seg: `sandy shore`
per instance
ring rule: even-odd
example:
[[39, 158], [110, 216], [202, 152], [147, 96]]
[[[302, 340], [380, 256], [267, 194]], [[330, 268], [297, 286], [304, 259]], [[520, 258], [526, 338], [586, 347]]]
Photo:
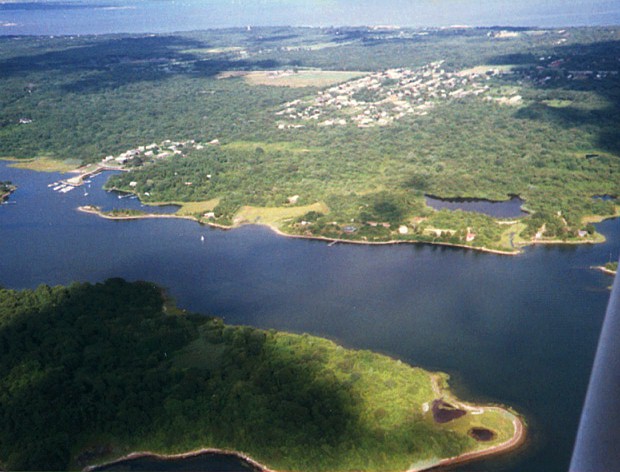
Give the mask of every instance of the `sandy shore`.
[[[524, 442], [526, 438], [525, 426], [523, 422], [520, 418], [516, 417], [513, 421], [514, 433], [510, 439], [500, 444], [481, 450], [465, 453], [454, 457], [443, 459], [430, 467], [419, 469], [412, 469], [406, 472], [420, 472], [442, 466], [454, 465], [463, 463], [514, 450], [521, 446]], [[489, 407], [485, 410], [491, 409], [496, 407]]]
[[[522, 419], [515, 415], [513, 422], [514, 432], [511, 438], [501, 443], [482, 449], [461, 454], [453, 457], [442, 459], [433, 464], [419, 468], [412, 468], [406, 472], [420, 472], [436, 468], [442, 466], [454, 465], [479, 459], [498, 454], [505, 453], [518, 449], [525, 441], [526, 437], [526, 428]], [[444, 398], [452, 404], [459, 408], [478, 414], [488, 411], [494, 410], [504, 412], [507, 410], [496, 406], [476, 406], [460, 401], [448, 390], [446, 390], [439, 385], [439, 375], [432, 375], [432, 387], [435, 394], [438, 398]]]
[[194, 221], [198, 221], [197, 219], [191, 216], [178, 215], [172, 214], [149, 214], [123, 215], [111, 215], [104, 212], [96, 208], [89, 206], [81, 206], [77, 208], [78, 211], [86, 213], [93, 214], [105, 219], [114, 220], [132, 220], [143, 219], [162, 218], [185, 219]]
[[601, 238], [596, 240], [587, 239], [577, 240], [563, 240], [559, 239], [549, 240], [533, 240], [523, 245], [571, 245], [592, 244], [596, 244], [601, 243], [606, 241], [605, 237], [601, 234]]
[[[318, 236], [298, 235], [285, 233], [273, 225], [261, 223], [251, 223], [258, 225], [267, 227], [277, 234], [284, 237], [300, 239], [323, 241], [333, 244], [382, 245], [411, 244], [425, 244], [460, 248], [501, 255], [514, 256], [520, 254], [520, 251], [505, 251], [494, 249], [443, 242], [415, 241], [408, 240], [370, 241], [351, 240]], [[90, 206], [80, 206], [77, 210], [86, 213], [93, 214], [106, 219], [113, 220], [130, 220], [160, 218], [174, 218], [185, 219], [195, 221], [215, 228], [227, 230], [235, 229], [240, 226], [228, 226], [210, 222], [204, 222], [192, 216], [187, 215], [165, 214], [148, 213], [135, 215], [120, 215], [116, 216], [108, 214]]]
[[[422, 472], [440, 467], [459, 464], [518, 449], [526, 440], [526, 430], [524, 422], [516, 414], [513, 421], [514, 432], [511, 438], [501, 443], [481, 449], [461, 454], [457, 456], [446, 458], [419, 468], [412, 468], [404, 472]], [[278, 472], [251, 458], [246, 454], [237, 451], [212, 448], [204, 448], [184, 453], [171, 455], [164, 455], [149, 451], [133, 452], [109, 462], [89, 466], [83, 469], [86, 472], [91, 472], [99, 467], [114, 465], [127, 460], [150, 457], [162, 460], [171, 460], [188, 458], [203, 454], [218, 454], [231, 456], [243, 460], [258, 470], [265, 472]], [[505, 409], [495, 406], [482, 407], [469, 404], [457, 400], [450, 392], [439, 385], [439, 375], [433, 375], [431, 379], [433, 390], [436, 396], [445, 398], [458, 407], [478, 414], [491, 410], [506, 411]]]
[[114, 465], [124, 461], [129, 460], [150, 457], [162, 460], [169, 460], [184, 459], [204, 454], [209, 454], [228, 455], [242, 460], [248, 463], [255, 468], [264, 472], [276, 472], [263, 465], [256, 461], [247, 455], [236, 451], [212, 448], [204, 448], [184, 453], [169, 455], [165, 455], [147, 451], [133, 452], [112, 461], [100, 464], [91, 465], [83, 469], [86, 472], [90, 472], [100, 467], [105, 467]]
[[617, 272], [613, 270], [609, 269], [604, 266], [591, 266], [591, 269], [597, 270], [606, 274], [614, 276], [618, 273]]

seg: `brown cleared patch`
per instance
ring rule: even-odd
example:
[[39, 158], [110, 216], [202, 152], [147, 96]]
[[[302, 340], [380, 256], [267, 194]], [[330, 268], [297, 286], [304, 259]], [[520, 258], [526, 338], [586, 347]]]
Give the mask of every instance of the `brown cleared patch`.
[[248, 84], [253, 86], [260, 85], [299, 88], [297, 87], [325, 87], [345, 82], [368, 74], [368, 72], [360, 71], [340, 71], [313, 69], [308, 69], [296, 70], [288, 69], [286, 70], [241, 71], [223, 71], [217, 75], [217, 79], [226, 79], [230, 78], [243, 77]]
[[446, 402], [442, 399], [438, 399], [433, 401], [432, 408], [433, 418], [436, 423], [447, 423], [463, 416], [466, 414], [466, 411], [458, 408]]
[[486, 428], [479, 427], [475, 427], [468, 430], [468, 435], [473, 438], [477, 441], [484, 442], [493, 440], [496, 436], [495, 432]]

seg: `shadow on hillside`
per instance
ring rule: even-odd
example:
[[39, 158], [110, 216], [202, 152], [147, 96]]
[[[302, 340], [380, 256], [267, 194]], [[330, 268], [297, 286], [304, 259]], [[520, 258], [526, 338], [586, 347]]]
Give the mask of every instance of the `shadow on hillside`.
[[[295, 354], [292, 349], [268, 348], [265, 332], [243, 327], [227, 327], [206, 317], [196, 315], [176, 316], [163, 314], [161, 291], [152, 284], [111, 279], [101, 284], [76, 284], [67, 288], [43, 286], [17, 296], [7, 292], [0, 304], [0, 382], [3, 386], [0, 403], [3, 421], [0, 430], [0, 456], [8, 470], [66, 470], [71, 459], [82, 467], [110, 449], [110, 443], [141, 444], [156, 436], [164, 449], [189, 450], [207, 446], [217, 437], [217, 444], [281, 454], [291, 453], [296, 448], [308, 455], [308, 460], [317, 459], [322, 447], [331, 447], [351, 434], [351, 425], [357, 424], [356, 403], [343, 383], [325, 376], [321, 362]], [[75, 458], [70, 454], [93, 438], [98, 438], [92, 451]], [[202, 341], [198, 353], [190, 349], [189, 356], [174, 354], [193, 341]]]
[[577, 127], [588, 129], [598, 134], [598, 145], [602, 150], [615, 154], [620, 154], [620, 135], [618, 128], [620, 117], [620, 41], [604, 41], [599, 43], [570, 45], [554, 47], [552, 54], [545, 56], [543, 60], [535, 54], [509, 54], [492, 58], [490, 64], [517, 64], [519, 73], [538, 89], [545, 92], [546, 98], [560, 100], [564, 99], [569, 100], [574, 97], [574, 92], [593, 92], [600, 98], [604, 106], [586, 103], [576, 106], [551, 107], [537, 101], [518, 111], [516, 116], [523, 119], [553, 121], [567, 128]]
[[278, 67], [277, 61], [254, 61], [237, 59], [234, 55], [220, 54], [210, 58], [191, 51], [208, 48], [209, 44], [188, 37], [172, 36], [147, 36], [114, 38], [93, 41], [85, 40], [77, 46], [38, 54], [14, 57], [0, 62], [0, 78], [17, 77], [31, 73], [47, 74], [48, 80], [64, 81], [61, 86], [66, 92], [87, 93], [116, 88], [136, 82], [162, 81], [178, 75], [187, 75], [203, 77], [213, 76], [225, 70], [252, 70]]

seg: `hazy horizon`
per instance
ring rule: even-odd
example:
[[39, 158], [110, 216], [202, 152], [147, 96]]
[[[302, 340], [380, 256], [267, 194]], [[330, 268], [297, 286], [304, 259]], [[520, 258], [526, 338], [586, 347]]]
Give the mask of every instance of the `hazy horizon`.
[[369, 0], [104, 0], [89, 1], [70, 0], [2, 0], [0, 4], [0, 35], [27, 34], [83, 34], [169, 32], [201, 29], [251, 26], [363, 26], [392, 25], [404, 27], [441, 27], [455, 25], [484, 26], [564, 27], [575, 26], [600, 26], [620, 24], [620, 2], [610, 0], [574, 1], [548, 0], [528, 0], [517, 3], [506, 0], [388, 0], [382, 4]]

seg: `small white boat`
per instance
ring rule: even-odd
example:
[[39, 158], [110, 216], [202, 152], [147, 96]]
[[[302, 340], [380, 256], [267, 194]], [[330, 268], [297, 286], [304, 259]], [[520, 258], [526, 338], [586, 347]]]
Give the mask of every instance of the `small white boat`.
[[204, 242], [205, 240], [204, 235], [201, 235], [201, 241]]

